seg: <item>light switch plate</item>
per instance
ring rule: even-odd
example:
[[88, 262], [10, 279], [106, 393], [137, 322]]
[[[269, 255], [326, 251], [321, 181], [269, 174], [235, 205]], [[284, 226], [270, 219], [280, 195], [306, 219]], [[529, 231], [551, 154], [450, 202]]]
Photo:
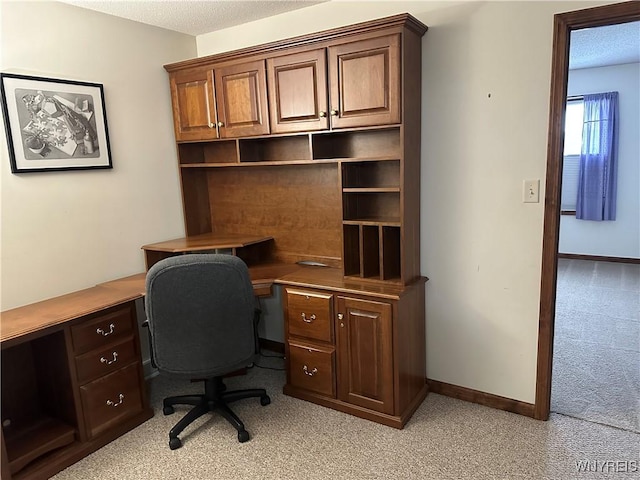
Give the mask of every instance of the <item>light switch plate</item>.
[[538, 178], [534, 180], [523, 180], [523, 203], [539, 203], [539, 188], [540, 182]]

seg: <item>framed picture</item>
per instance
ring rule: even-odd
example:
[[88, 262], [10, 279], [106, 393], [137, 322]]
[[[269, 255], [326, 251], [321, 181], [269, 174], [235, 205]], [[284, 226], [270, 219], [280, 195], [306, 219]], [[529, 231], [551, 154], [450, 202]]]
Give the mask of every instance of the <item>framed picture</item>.
[[12, 173], [17, 173], [88, 169], [106, 169], [112, 167], [103, 89], [101, 84], [1, 73], [1, 99]]

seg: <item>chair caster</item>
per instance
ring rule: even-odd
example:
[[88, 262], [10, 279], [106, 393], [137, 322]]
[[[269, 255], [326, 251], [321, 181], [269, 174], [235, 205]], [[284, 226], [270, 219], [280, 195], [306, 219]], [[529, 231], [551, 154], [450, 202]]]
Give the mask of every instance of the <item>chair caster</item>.
[[180, 439], [176, 437], [174, 438], [170, 438], [169, 442], [169, 446], [171, 450], [175, 450], [181, 447], [182, 445], [182, 443]]
[[247, 442], [250, 438], [249, 433], [245, 430], [239, 430], [238, 433], [238, 441], [241, 443]]
[[165, 416], [168, 415], [173, 414], [175, 410], [174, 409], [172, 406], [164, 406], [163, 409], [163, 413]]
[[267, 395], [265, 395], [260, 397], [260, 404], [263, 406], [269, 405], [271, 402], [271, 400], [269, 396]]

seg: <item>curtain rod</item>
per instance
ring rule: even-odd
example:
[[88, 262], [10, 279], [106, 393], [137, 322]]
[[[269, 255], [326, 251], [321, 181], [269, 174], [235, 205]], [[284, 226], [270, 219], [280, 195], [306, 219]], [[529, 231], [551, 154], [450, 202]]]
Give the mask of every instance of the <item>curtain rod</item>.
[[580, 100], [584, 100], [584, 95], [575, 95], [573, 96], [569, 96], [567, 97], [567, 101]]

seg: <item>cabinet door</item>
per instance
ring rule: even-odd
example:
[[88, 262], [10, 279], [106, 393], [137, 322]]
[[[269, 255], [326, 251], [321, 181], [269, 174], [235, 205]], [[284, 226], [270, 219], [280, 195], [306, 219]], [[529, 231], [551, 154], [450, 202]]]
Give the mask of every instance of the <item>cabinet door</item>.
[[261, 60], [214, 69], [219, 130], [221, 138], [227, 138], [256, 135], [269, 134], [269, 122], [267, 104], [265, 62]]
[[353, 127], [400, 123], [400, 44], [399, 35], [389, 35], [330, 47], [328, 48], [331, 121], [332, 128]]
[[281, 133], [327, 129], [328, 125], [327, 110], [326, 69], [325, 48], [317, 50], [267, 59], [267, 71], [268, 77], [271, 129], [272, 133]]
[[170, 84], [172, 100], [175, 133], [177, 141], [192, 140], [205, 140], [217, 138], [217, 134], [215, 114], [215, 104], [213, 80], [213, 74], [211, 70], [202, 70], [198, 71], [176, 72], [170, 76]]
[[384, 413], [393, 414], [394, 410], [393, 399], [392, 321], [392, 309], [390, 304], [381, 302], [367, 301], [345, 297], [337, 297], [338, 315], [336, 321], [338, 361], [338, 396], [340, 400]]

